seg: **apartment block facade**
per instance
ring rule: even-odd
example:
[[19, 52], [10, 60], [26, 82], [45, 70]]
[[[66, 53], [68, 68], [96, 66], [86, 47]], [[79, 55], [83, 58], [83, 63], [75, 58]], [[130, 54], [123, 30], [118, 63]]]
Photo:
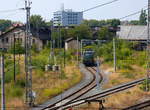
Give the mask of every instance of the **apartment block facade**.
[[74, 12], [71, 10], [61, 10], [63, 11], [58, 11], [54, 12], [53, 19], [53, 26], [71, 26], [80, 25], [82, 23], [83, 19], [83, 12]]

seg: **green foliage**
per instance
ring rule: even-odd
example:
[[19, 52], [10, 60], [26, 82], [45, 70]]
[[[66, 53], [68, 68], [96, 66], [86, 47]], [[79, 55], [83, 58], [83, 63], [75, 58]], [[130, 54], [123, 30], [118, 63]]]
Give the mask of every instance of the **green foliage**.
[[139, 20], [140, 25], [147, 25], [147, 17], [146, 10], [142, 10], [141, 13]]
[[94, 20], [85, 20], [84, 19], [83, 24], [85, 24], [92, 27], [93, 26], [99, 26], [99, 21], [97, 20], [92, 19]]
[[6, 31], [8, 27], [9, 28], [12, 24], [13, 23], [9, 20], [6, 20], [0, 19], [0, 31]]
[[93, 20], [85, 20], [84, 19], [83, 24], [85, 24], [91, 27], [103, 27], [107, 26], [118, 27], [116, 26], [120, 25], [120, 20], [116, 19], [102, 20], [97, 20], [91, 19]]
[[31, 47], [33, 54], [35, 53], [38, 53], [37, 45], [34, 43], [33, 45], [32, 43], [32, 49]]
[[25, 49], [22, 45], [21, 42], [16, 42], [15, 44], [15, 48], [13, 45], [9, 50], [9, 52], [12, 54], [14, 54], [14, 48], [15, 50], [15, 54], [24, 54], [25, 53]]
[[22, 79], [17, 79], [16, 83], [15, 83], [17, 87], [24, 88], [25, 87], [25, 83], [26, 83], [25, 79], [20, 78]]
[[146, 80], [141, 84], [140, 89], [144, 91], [146, 91], [147, 83], [150, 88], [150, 80], [148, 80], [150, 79]]
[[132, 25], [139, 25], [139, 23], [140, 25], [139, 20], [131, 20], [130, 23]]
[[51, 89], [44, 89], [43, 94], [43, 96], [47, 97], [52, 96], [54, 96], [60, 93], [61, 92], [61, 88], [55, 88]]
[[[13, 65], [9, 65], [5, 68], [7, 68], [5, 74], [5, 82], [8, 83], [12, 81], [14, 76], [14, 70]], [[19, 74], [19, 67], [17, 63], [16, 68], [16, 75]]]
[[[14, 70], [13, 61], [9, 59], [6, 57], [5, 58], [5, 81], [6, 83], [10, 83], [13, 79], [14, 75]], [[16, 75], [19, 74], [20, 70], [19, 71], [19, 66], [17, 63], [15, 67], [16, 67]]]
[[120, 26], [120, 20], [118, 19], [113, 19], [109, 22], [111, 22], [111, 26], [114, 27], [118, 27], [119, 24]]
[[[146, 63], [145, 60], [146, 62], [146, 55], [144, 51], [138, 51], [134, 50], [133, 46], [137, 44], [136, 43], [128, 42], [129, 41], [120, 40], [116, 39], [116, 52], [117, 64], [117, 68], [120, 69], [133, 70], [132, 67], [132, 65], [137, 65], [142, 66], [144, 67]], [[105, 63], [109, 63], [109, 64], [113, 65], [113, 59], [114, 61], [113, 54], [113, 42], [111, 41], [109, 42], [108, 42], [104, 44], [99, 45], [99, 47], [95, 46], [94, 49], [95, 47], [96, 55], [97, 55], [101, 57]]]
[[130, 63], [126, 62], [127, 61], [123, 61], [118, 59], [117, 62], [117, 68], [119, 69], [123, 69], [132, 70], [132, 67], [131, 67]]
[[112, 40], [114, 36], [114, 34], [110, 32], [109, 31], [107, 27], [105, 27], [101, 28], [98, 32], [98, 39], [101, 40]]
[[7, 98], [14, 97], [22, 97], [23, 95], [23, 89], [17, 86], [11, 85], [11, 87], [7, 88], [6, 87]]
[[34, 68], [36, 68], [40, 69], [44, 71], [46, 63], [47, 65], [48, 63], [48, 57], [47, 57], [43, 55], [37, 55], [39, 56], [35, 56], [33, 59], [32, 57], [32, 65], [36, 67]]
[[30, 17], [30, 21], [31, 27], [32, 27], [37, 30], [41, 27], [46, 26], [46, 24], [42, 17], [39, 15], [33, 15]]
[[109, 43], [104, 44], [97, 49], [96, 48], [97, 52], [96, 50], [98, 56], [103, 57], [106, 62], [114, 60], [113, 59], [112, 55], [113, 56], [112, 50], [113, 46], [112, 42], [107, 42]]
[[78, 35], [79, 39], [91, 39], [92, 38], [91, 31], [90, 27], [84, 24], [80, 24], [82, 25], [77, 26], [73, 29], [69, 29], [68, 32], [68, 36], [72, 37], [77, 38]]

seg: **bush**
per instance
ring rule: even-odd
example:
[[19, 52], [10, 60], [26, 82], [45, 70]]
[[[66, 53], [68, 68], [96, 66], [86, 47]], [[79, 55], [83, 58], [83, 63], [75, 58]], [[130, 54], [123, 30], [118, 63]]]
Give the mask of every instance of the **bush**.
[[144, 91], [146, 91], [146, 84], [148, 83], [149, 88], [150, 86], [150, 79], [148, 80], [146, 80], [141, 84], [140, 89]]
[[47, 57], [43, 55], [44, 56], [40, 55], [39, 56], [35, 56], [32, 60], [32, 65], [36, 67], [34, 68], [40, 69], [44, 71], [45, 69], [45, 65], [48, 64], [48, 57]]
[[17, 86], [10, 85], [12, 86], [8, 88], [6, 88], [6, 93], [8, 94], [6, 94], [8, 98], [11, 97], [22, 97], [23, 95], [23, 89]]
[[26, 83], [25, 79], [18, 79], [16, 82], [16, 86], [23, 88], [25, 87], [25, 83]]
[[[14, 77], [14, 70], [13, 65], [7, 65], [5, 75], [5, 82], [8, 83], [12, 81]], [[19, 65], [17, 63], [16, 68], [16, 75], [19, 74], [20, 70], [19, 72]]]
[[61, 88], [53, 88], [51, 89], [44, 89], [43, 94], [43, 96], [47, 97], [54, 96], [60, 93], [61, 92]]

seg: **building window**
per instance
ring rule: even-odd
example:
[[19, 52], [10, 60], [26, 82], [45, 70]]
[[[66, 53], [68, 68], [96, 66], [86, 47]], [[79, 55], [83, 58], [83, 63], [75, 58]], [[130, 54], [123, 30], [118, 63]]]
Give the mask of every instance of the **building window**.
[[33, 45], [35, 43], [35, 39], [33, 39], [32, 41]]
[[4, 39], [2, 39], [2, 43], [4, 43]]
[[8, 43], [8, 38], [6, 38], [6, 43]]

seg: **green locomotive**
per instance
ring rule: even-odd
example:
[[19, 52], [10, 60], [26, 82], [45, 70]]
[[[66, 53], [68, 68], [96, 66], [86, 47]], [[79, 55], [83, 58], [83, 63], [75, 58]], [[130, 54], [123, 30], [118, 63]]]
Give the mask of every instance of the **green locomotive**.
[[94, 56], [96, 56], [94, 54], [95, 52], [91, 50], [87, 50], [83, 52], [83, 64], [86, 66], [94, 66], [95, 64]]

